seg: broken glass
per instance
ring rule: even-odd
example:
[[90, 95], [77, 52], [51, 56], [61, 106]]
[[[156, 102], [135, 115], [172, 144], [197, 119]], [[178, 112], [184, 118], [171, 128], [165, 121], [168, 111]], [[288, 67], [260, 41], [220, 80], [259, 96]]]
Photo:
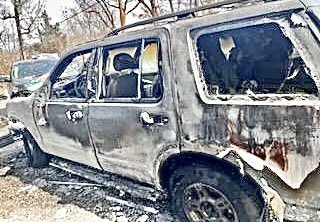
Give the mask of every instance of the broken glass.
[[253, 96], [257, 94], [309, 94], [318, 95], [318, 90], [316, 84], [310, 75], [304, 62], [288, 38], [282, 32], [279, 26], [275, 23], [264, 24], [220, 32], [210, 33], [202, 35], [197, 39], [197, 48], [202, 71], [206, 85], [206, 89], [209, 95], [230, 95], [245, 94]]

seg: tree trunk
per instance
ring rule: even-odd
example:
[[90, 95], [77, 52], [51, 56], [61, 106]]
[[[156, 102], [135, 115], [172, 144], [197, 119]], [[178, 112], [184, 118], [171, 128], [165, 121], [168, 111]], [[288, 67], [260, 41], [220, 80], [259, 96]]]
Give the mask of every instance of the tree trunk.
[[153, 17], [157, 16], [157, 6], [155, 2], [155, 0], [150, 0], [151, 10], [151, 16]]
[[20, 0], [15, 0], [14, 3], [14, 17], [16, 26], [17, 36], [18, 34], [18, 39], [20, 54], [20, 59], [23, 60], [25, 59], [24, 55], [23, 44], [23, 40], [21, 28], [20, 17], [21, 8], [21, 4]]
[[122, 0], [118, 0], [118, 4], [120, 16], [119, 15], [120, 19], [120, 24], [122, 28], [126, 23], [126, 18], [125, 7], [122, 2]]
[[172, 0], [169, 0], [170, 7], [172, 14], [174, 11], [174, 9]]

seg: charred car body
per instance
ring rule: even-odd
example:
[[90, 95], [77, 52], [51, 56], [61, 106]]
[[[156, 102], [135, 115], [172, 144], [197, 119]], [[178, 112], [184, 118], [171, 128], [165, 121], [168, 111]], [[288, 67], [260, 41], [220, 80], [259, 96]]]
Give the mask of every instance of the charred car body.
[[[30, 163], [35, 166], [42, 166], [49, 162], [48, 154], [58, 156], [155, 185], [160, 189], [169, 191], [173, 208], [178, 219], [182, 221], [263, 221], [267, 216], [266, 206], [270, 207], [279, 220], [285, 218], [292, 219], [294, 210], [296, 220], [319, 220], [320, 198], [319, 184], [320, 178], [319, 162], [320, 158], [320, 102], [319, 98], [320, 76], [320, 56], [319, 1], [286, 0], [267, 2], [234, 0], [158, 18], [113, 31], [105, 39], [81, 45], [66, 55], [51, 73], [47, 83], [36, 93], [27, 98], [15, 98], [7, 104], [8, 116], [23, 132], [27, 152], [31, 153]], [[128, 31], [129, 29], [143, 24], [143, 30]], [[33, 112], [25, 112], [29, 108]]]

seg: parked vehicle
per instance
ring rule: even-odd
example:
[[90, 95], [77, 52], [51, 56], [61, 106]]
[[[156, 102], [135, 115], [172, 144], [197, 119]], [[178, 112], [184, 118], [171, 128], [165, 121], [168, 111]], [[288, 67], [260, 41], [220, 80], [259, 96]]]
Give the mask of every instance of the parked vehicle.
[[280, 220], [284, 218], [304, 221], [319, 220], [320, 200], [320, 148], [320, 102], [319, 98], [320, 76], [320, 1], [294, 0], [268, 1], [269, 2], [228, 0], [208, 6], [156, 18], [115, 30], [104, 39], [78, 46], [63, 57], [41, 89], [27, 98], [12, 99], [7, 106], [9, 119], [17, 125], [16, 129], [23, 133], [26, 149], [31, 157], [29, 161], [32, 166], [39, 167], [47, 165], [50, 160], [50, 154], [132, 178], [155, 186], [159, 189], [168, 191], [172, 208], [177, 221], [263, 221], [272, 214]]
[[22, 95], [27, 96], [41, 87], [46, 78], [49, 76], [50, 71], [58, 61], [59, 57], [54, 55], [44, 54], [33, 58], [32, 60], [28, 60], [20, 61], [13, 63], [11, 71], [11, 85], [9, 89], [9, 93], [11, 97], [22, 96]]

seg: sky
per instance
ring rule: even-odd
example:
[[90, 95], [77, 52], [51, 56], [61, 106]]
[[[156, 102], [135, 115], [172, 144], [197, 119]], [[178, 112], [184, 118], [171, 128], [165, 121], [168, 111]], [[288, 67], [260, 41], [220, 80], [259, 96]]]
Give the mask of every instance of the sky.
[[52, 22], [55, 23], [63, 20], [63, 13], [62, 13], [65, 8], [72, 7], [74, 6], [74, 4], [73, 0], [46, 0], [46, 7], [48, 14], [52, 19]]

